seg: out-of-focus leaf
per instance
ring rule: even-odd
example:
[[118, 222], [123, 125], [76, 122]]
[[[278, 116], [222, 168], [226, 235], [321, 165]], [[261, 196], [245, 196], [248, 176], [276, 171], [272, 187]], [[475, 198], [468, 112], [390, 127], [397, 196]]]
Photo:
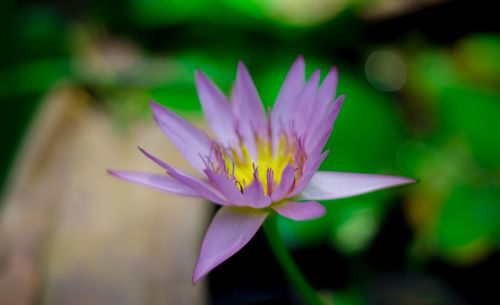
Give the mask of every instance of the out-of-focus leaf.
[[411, 188], [411, 194], [406, 202], [405, 209], [408, 222], [415, 232], [415, 250], [425, 255], [436, 252], [435, 240], [437, 223], [445, 216], [441, 213], [444, 203], [455, 190], [458, 185], [477, 185], [482, 184], [491, 179], [491, 175], [477, 168], [477, 163], [473, 160], [467, 145], [463, 138], [453, 138], [438, 146], [416, 142], [405, 143], [400, 150], [398, 158], [401, 164], [406, 164], [412, 176], [416, 177], [421, 181]]
[[364, 297], [360, 290], [350, 289], [348, 290], [344, 290], [335, 292], [332, 294], [333, 304], [336, 305], [360, 305], [365, 304]]
[[379, 193], [375, 194], [370, 194], [354, 198], [346, 199], [325, 203], [328, 207], [328, 211], [331, 215], [332, 223], [332, 227], [330, 230], [330, 239], [331, 243], [344, 253], [356, 253], [363, 250], [370, 242], [375, 235], [379, 227], [381, 219], [387, 206], [383, 201], [388, 197], [384, 194]]
[[494, 245], [494, 239], [496, 234], [500, 228], [500, 205], [497, 203], [500, 196], [499, 190], [491, 187], [474, 187], [467, 185], [462, 185], [456, 187], [445, 202], [437, 228], [436, 233], [438, 248], [445, 256], [457, 261], [465, 263], [473, 262], [482, 257], [492, 249]]
[[483, 86], [487, 83], [498, 86], [500, 79], [500, 62], [498, 59], [498, 54], [500, 54], [500, 35], [486, 34], [477, 34], [463, 39], [459, 44], [457, 50], [457, 61], [464, 66], [463, 77], [469, 82], [473, 82], [479, 86]]
[[26, 63], [15, 68], [0, 71], [0, 99], [6, 98], [12, 96], [37, 93], [41, 93], [48, 89], [59, 80], [72, 75], [71, 66], [69, 59], [63, 58], [56, 58]]
[[462, 86], [455, 86], [443, 88], [442, 95], [440, 102], [440, 115], [442, 122], [442, 132], [441, 136], [445, 137], [447, 135], [452, 136], [456, 135], [465, 137], [472, 150], [474, 156], [482, 165], [493, 169], [500, 167], [500, 138], [498, 132], [499, 127], [498, 118], [500, 115], [500, 93], [490, 93], [475, 89]]
[[415, 103], [430, 102], [434, 105], [438, 101], [441, 88], [457, 82], [457, 76], [454, 70], [454, 66], [449, 54], [444, 51], [432, 50], [426, 50], [420, 53], [413, 60], [409, 61], [408, 74], [409, 72], [409, 86], [417, 93], [424, 96], [431, 97], [431, 99], [414, 101]]
[[215, 12], [210, 10], [212, 5], [216, 4], [206, 0], [192, 0], [188, 1], [180, 0], [157, 0], [153, 1], [129, 0], [130, 11], [132, 19], [144, 26], [157, 25], [167, 25], [181, 21], [185, 21], [198, 16], [203, 17], [208, 17]]
[[328, 21], [332, 19], [343, 10], [352, 5], [356, 1], [348, 0], [339, 0], [335, 1], [327, 0], [311, 0], [307, 1], [297, 0], [256, 0], [252, 1], [230, 0], [223, 0], [225, 4], [254, 17], [263, 19], [264, 18], [288, 26], [303, 27], [314, 26]]
[[49, 6], [33, 5], [31, 6], [25, 7], [21, 14], [20, 19], [23, 21], [18, 29], [19, 33], [19, 38], [26, 44], [36, 45], [36, 47], [25, 51], [31, 52], [35, 51], [42, 54], [47, 51], [46, 56], [55, 51], [61, 51], [68, 46], [63, 43], [65, 32], [61, 30], [64, 25], [62, 16], [59, 15], [55, 9]]

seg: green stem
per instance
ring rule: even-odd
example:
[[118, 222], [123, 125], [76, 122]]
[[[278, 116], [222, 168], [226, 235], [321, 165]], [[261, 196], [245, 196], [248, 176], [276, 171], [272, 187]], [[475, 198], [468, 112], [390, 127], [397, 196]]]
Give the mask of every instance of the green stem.
[[278, 227], [277, 216], [273, 215], [268, 218], [264, 224], [264, 229], [270, 246], [275, 256], [282, 268], [290, 283], [302, 297], [306, 305], [325, 305], [325, 303], [321, 300], [316, 292], [307, 281], [294, 262], [279, 232]]

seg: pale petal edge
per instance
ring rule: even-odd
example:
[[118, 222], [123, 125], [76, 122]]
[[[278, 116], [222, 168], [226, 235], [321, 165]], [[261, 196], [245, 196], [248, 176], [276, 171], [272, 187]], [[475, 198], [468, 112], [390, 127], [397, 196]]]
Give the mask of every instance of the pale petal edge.
[[339, 199], [363, 194], [387, 188], [409, 184], [416, 182], [415, 180], [407, 177], [394, 176], [370, 174], [348, 173], [336, 172], [316, 172], [313, 176], [308, 184], [301, 193], [300, 198], [307, 200], [322, 200]]
[[200, 195], [196, 191], [182, 183], [169, 176], [157, 174], [128, 171], [114, 170], [107, 170], [108, 174], [117, 178], [130, 182], [142, 185], [156, 189], [161, 191], [173, 193], [178, 195], [199, 197]]

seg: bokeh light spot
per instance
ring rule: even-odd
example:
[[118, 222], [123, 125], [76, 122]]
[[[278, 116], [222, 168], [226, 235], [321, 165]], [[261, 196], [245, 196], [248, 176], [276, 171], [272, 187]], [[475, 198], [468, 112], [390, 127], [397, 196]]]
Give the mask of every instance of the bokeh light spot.
[[365, 65], [365, 71], [368, 81], [376, 88], [382, 91], [396, 91], [402, 88], [407, 79], [407, 72], [406, 67], [402, 59], [395, 52], [387, 50], [380, 50], [372, 53], [368, 58]]

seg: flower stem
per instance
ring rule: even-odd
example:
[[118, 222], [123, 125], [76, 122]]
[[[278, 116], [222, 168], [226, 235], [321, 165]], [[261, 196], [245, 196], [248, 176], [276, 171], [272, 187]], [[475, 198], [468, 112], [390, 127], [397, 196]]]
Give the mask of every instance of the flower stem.
[[299, 295], [301, 295], [306, 304], [311, 305], [325, 305], [325, 303], [321, 300], [316, 292], [307, 281], [294, 262], [278, 230], [278, 218], [275, 214], [268, 218], [264, 224], [264, 230], [270, 246], [275, 256], [282, 268], [291, 285], [295, 288]]

